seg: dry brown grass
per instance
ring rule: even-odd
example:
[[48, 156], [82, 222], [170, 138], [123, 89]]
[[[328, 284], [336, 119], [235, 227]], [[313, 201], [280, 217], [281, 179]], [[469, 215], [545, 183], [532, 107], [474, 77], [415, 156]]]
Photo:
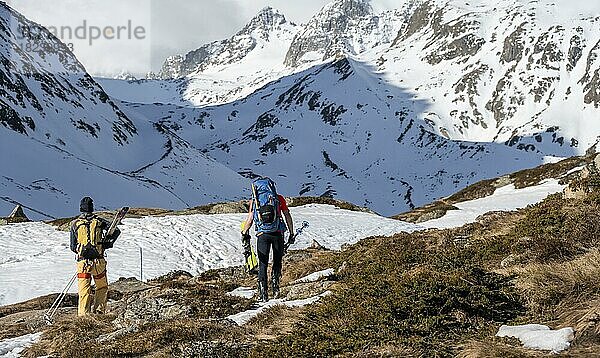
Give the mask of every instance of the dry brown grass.
[[90, 317], [64, 319], [56, 323], [45, 332], [40, 342], [29, 348], [23, 353], [23, 357], [37, 357], [43, 355], [48, 355], [64, 357], [88, 357], [145, 356], [164, 357], [171, 356], [179, 350], [181, 344], [199, 341], [210, 341], [216, 339], [231, 342], [242, 340], [246, 337], [245, 329], [235, 326], [228, 326], [206, 320], [188, 319], [177, 319], [145, 324], [136, 331], [99, 344], [96, 339], [100, 336], [114, 331], [116, 329], [109, 322], [115, 317], [107, 316], [88, 316]]
[[145, 355], [153, 352], [158, 348], [169, 350], [176, 349], [178, 344], [182, 342], [188, 342], [212, 340], [217, 338], [221, 340], [233, 340], [240, 335], [243, 330], [237, 327], [227, 327], [213, 322], [190, 319], [178, 319], [148, 324], [142, 327], [139, 332], [128, 334], [118, 339], [109, 342], [102, 347], [102, 352], [109, 356], [128, 356]]
[[424, 206], [405, 213], [400, 214], [390, 217], [394, 219], [414, 223], [418, 223], [442, 217], [450, 210], [458, 210], [458, 208], [442, 200], [440, 200]]
[[[40, 310], [49, 308], [53, 303], [58, 296], [58, 294], [53, 294], [49, 295], [43, 296], [36, 298], [23, 302], [5, 306], [0, 306], [0, 318], [17, 313], [35, 310]], [[78, 295], [74, 294], [67, 294], [64, 299], [61, 307], [75, 307], [77, 304]]]
[[373, 347], [366, 347], [363, 351], [344, 354], [339, 355], [340, 358], [373, 358], [406, 357], [425, 357], [425, 354], [416, 350], [399, 344], [395, 345], [388, 343], [381, 346]]
[[9, 324], [5, 325], [0, 323], [0, 340], [3, 340], [13, 338], [32, 333], [32, 329], [23, 323], [14, 324]]
[[285, 335], [291, 332], [295, 324], [302, 320], [302, 316], [303, 308], [289, 308], [282, 305], [278, 305], [264, 311], [249, 322], [246, 327], [258, 340], [266, 340], [274, 339], [280, 336]]
[[295, 280], [315, 272], [333, 267], [335, 260], [335, 253], [326, 251], [308, 251], [304, 252], [291, 253], [284, 257], [284, 267], [281, 282], [283, 286]]
[[529, 306], [535, 313], [543, 317], [554, 317], [561, 307], [575, 304], [582, 301], [589, 300], [600, 295], [600, 251], [595, 249], [572, 261], [541, 264], [531, 264], [524, 267], [515, 267], [508, 269], [506, 273], [517, 275], [516, 286], [526, 299]]
[[519, 347], [517, 342], [513, 345], [506, 342], [510, 340], [494, 338], [484, 342], [478, 341], [473, 341], [468, 343], [463, 346], [461, 351], [458, 355], [458, 358], [522, 358], [529, 357], [527, 358], [547, 357], [548, 353], [537, 352]]
[[97, 349], [95, 339], [102, 334], [109, 333], [112, 329], [110, 322], [113, 317], [109, 315], [105, 316], [89, 316], [77, 318], [71, 317], [65, 317], [54, 323], [49, 329], [45, 331], [40, 342], [34, 345], [22, 353], [22, 357], [36, 357], [46, 355], [53, 353], [65, 357], [91, 357], [95, 356], [94, 350]]

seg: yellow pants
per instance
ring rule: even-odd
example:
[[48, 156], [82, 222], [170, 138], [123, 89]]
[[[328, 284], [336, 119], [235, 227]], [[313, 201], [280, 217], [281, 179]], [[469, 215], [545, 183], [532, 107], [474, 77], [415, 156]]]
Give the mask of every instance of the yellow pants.
[[91, 290], [91, 279], [94, 278], [95, 288], [93, 311], [93, 313], [100, 314], [104, 314], [106, 310], [107, 295], [108, 289], [108, 283], [106, 273], [106, 259], [99, 259], [94, 261], [81, 261], [77, 262], [79, 303], [78, 304], [78, 316], [83, 316], [92, 313]]

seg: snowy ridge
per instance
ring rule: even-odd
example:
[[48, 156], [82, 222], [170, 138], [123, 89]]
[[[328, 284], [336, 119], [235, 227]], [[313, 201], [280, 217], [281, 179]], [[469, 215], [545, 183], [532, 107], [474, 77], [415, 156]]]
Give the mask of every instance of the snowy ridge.
[[249, 21], [247, 25], [232, 37], [228, 39], [207, 44], [185, 55], [178, 55], [167, 58], [159, 74], [150, 74], [148, 80], [124, 81], [113, 79], [99, 79], [100, 83], [116, 98], [136, 103], [172, 103], [184, 106], [212, 105], [230, 102], [247, 96], [265, 84], [291, 72], [283, 64], [285, 53], [298, 29], [297, 25], [290, 22], [277, 10], [267, 7]]
[[334, 57], [360, 54], [375, 49], [383, 50], [391, 44], [404, 24], [404, 20], [410, 8], [414, 6], [411, 2], [402, 2], [397, 10], [375, 14], [368, 0], [336, 0], [324, 6], [296, 35], [287, 52], [285, 59], [286, 66], [296, 67], [321, 61], [326, 61]]
[[[400, 32], [392, 47], [381, 54], [379, 68], [386, 73], [386, 79], [418, 91], [417, 97], [431, 102], [430, 112], [423, 117], [435, 132], [453, 139], [505, 142], [520, 149], [566, 156], [583, 152], [598, 140], [599, 130], [590, 120], [598, 113], [598, 64], [596, 60], [600, 35], [598, 24], [600, 12], [599, 4], [587, 6], [585, 15], [577, 12], [578, 4], [548, 0], [536, 2], [514, 1], [479, 1], [471, 4], [459, 0], [446, 2], [438, 1], [424, 1], [411, 15], [404, 30]], [[578, 108], [575, 112], [566, 109]]]

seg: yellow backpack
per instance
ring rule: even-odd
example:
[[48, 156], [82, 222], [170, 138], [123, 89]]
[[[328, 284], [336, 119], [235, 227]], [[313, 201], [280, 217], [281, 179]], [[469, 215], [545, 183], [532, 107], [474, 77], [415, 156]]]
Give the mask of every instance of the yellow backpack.
[[96, 218], [88, 219], [81, 218], [76, 221], [75, 228], [77, 235], [77, 241], [78, 245], [77, 250], [79, 257], [88, 260], [94, 260], [102, 257], [102, 224], [100, 220]]

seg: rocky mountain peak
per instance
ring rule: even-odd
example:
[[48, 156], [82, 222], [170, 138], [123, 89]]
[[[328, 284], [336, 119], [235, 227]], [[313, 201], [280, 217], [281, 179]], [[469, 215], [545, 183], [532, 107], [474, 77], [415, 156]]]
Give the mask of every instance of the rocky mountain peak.
[[323, 59], [327, 59], [341, 52], [355, 52], [352, 43], [364, 43], [371, 32], [378, 32], [374, 27], [380, 27], [379, 19], [375, 16], [369, 1], [363, 0], [335, 0], [322, 8], [306, 25], [303, 30], [296, 35], [286, 56], [285, 65], [295, 67], [301, 64], [305, 55], [311, 53], [323, 54]]
[[286, 36], [291, 39], [295, 25], [289, 22], [280, 11], [271, 7], [265, 7], [238, 32], [229, 39], [209, 43], [184, 55], [175, 55], [166, 59], [160, 72], [156, 75], [153, 74], [147, 78], [167, 79], [182, 78], [195, 72], [204, 70], [211, 65], [215, 66], [232, 64], [241, 60], [249, 53], [255, 49], [265, 45], [273, 38], [281, 38]]
[[325, 22], [329, 17], [338, 18], [357, 19], [372, 14], [373, 10], [368, 0], [335, 0], [326, 5], [315, 15], [311, 21], [316, 19], [320, 19]]
[[263, 39], [268, 40], [270, 33], [282, 25], [287, 23], [286, 17], [278, 10], [271, 7], [265, 7], [253, 18], [248, 23], [237, 35], [246, 35], [257, 31]]

